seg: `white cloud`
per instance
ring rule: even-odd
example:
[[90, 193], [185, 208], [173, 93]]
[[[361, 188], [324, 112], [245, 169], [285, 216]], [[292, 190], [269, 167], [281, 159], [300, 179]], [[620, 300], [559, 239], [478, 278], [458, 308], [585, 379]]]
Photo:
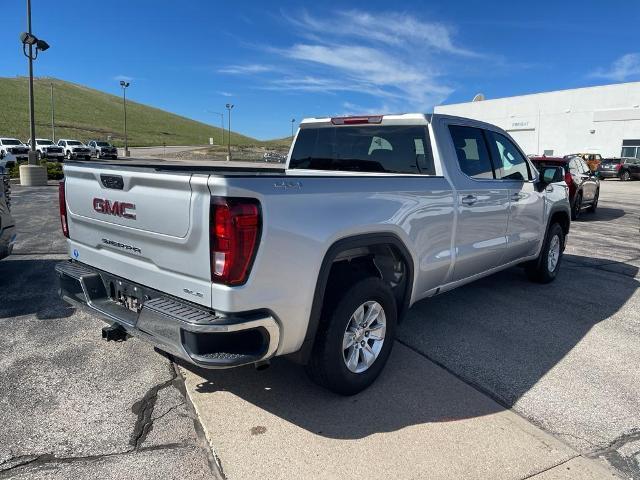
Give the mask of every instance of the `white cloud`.
[[285, 47], [275, 48], [259, 47], [262, 55], [270, 55], [270, 65], [261, 64], [231, 65], [219, 69], [219, 73], [260, 76], [260, 88], [280, 91], [323, 92], [329, 94], [344, 92], [368, 96], [374, 108], [350, 104], [363, 110], [388, 111], [426, 111], [445, 100], [454, 90], [446, 80], [446, 66], [456, 61], [469, 61], [482, 55], [457, 45], [454, 39], [456, 29], [443, 23], [422, 21], [404, 13], [388, 12], [376, 14], [355, 10], [335, 12], [329, 16], [314, 16], [305, 11], [295, 16], [282, 13], [287, 28], [297, 39]]
[[218, 73], [247, 75], [248, 74], [256, 74], [268, 72], [273, 70], [272, 66], [260, 64], [250, 64], [246, 65], [232, 65], [224, 67], [218, 70]]
[[617, 81], [624, 81], [633, 77], [640, 77], [640, 53], [630, 53], [622, 56], [613, 62], [611, 66], [606, 70], [600, 69], [591, 74], [592, 77], [601, 78]]
[[118, 75], [114, 77], [114, 80], [119, 81], [121, 81], [130, 82], [134, 80], [134, 78], [129, 76], [123, 75]]

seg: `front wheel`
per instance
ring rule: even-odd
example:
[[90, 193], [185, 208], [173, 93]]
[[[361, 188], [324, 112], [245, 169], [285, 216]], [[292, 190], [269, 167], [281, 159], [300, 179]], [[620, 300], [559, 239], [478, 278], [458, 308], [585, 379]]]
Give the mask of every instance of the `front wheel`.
[[326, 312], [317, 333], [311, 358], [306, 370], [312, 380], [336, 393], [344, 395], [353, 395], [363, 390], [373, 383], [384, 367], [390, 354], [394, 340], [397, 320], [397, 309], [395, 299], [389, 287], [378, 278], [371, 277], [360, 281], [349, 288], [344, 292], [331, 312]]
[[71, 152], [69, 151], [67, 151], [65, 156], [67, 160], [71, 160], [72, 158]]
[[631, 177], [630, 174], [630, 173], [627, 169], [620, 174], [620, 180], [623, 181], [629, 181]]
[[565, 238], [563, 229], [559, 224], [555, 223], [549, 227], [540, 255], [537, 259], [527, 265], [527, 274], [530, 280], [540, 283], [549, 283], [554, 280], [558, 273], [563, 253]]

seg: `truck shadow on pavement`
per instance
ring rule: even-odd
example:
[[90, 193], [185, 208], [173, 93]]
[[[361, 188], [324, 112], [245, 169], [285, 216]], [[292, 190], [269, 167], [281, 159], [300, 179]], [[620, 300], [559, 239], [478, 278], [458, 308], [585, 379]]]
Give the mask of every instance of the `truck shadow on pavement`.
[[57, 278], [53, 267], [61, 260], [43, 259], [25, 259], [18, 256], [13, 256], [0, 262], [0, 325], [2, 319], [26, 315], [35, 315], [39, 319], [45, 319], [66, 318], [72, 315], [75, 310], [59, 298], [57, 292]]
[[[385, 370], [372, 387], [353, 397], [340, 397], [314, 385], [306, 378], [303, 368], [280, 358], [266, 372], [259, 372], [250, 367], [224, 371], [211, 371], [183, 365], [201, 377], [195, 395], [230, 393], [306, 430], [331, 438], [353, 439], [430, 422], [446, 422], [492, 414], [510, 407], [571, 352], [596, 324], [613, 316], [629, 299], [640, 285], [634, 277], [639, 267], [618, 263], [625, 273], [613, 282], [609, 276], [617, 274], [594, 268], [585, 268], [580, 256], [572, 255], [571, 262], [566, 262], [554, 283], [546, 285], [530, 283], [521, 269], [516, 267], [414, 305], [401, 325], [393, 353]], [[584, 285], [600, 285], [598, 293], [594, 295]]]
[[626, 213], [624, 209], [620, 208], [614, 208], [599, 206], [594, 214], [586, 211], [582, 212], [579, 218], [573, 221], [582, 222], [598, 222], [609, 221], [617, 219], [623, 217]]

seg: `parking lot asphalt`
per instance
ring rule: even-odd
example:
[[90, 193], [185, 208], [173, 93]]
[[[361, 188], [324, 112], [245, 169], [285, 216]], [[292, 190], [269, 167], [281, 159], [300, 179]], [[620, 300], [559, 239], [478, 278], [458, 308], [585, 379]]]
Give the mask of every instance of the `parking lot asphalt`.
[[58, 219], [57, 190], [56, 186], [24, 188], [14, 185], [13, 194], [14, 214], [18, 228], [18, 241], [13, 255], [0, 262], [0, 436], [0, 478], [101, 478], [105, 479], [144, 478], [191, 479], [212, 478], [211, 453], [198, 431], [199, 423], [184, 393], [183, 383], [171, 363], [143, 342], [106, 343], [99, 337], [103, 323], [69, 307], [57, 297], [54, 264], [66, 257]]
[[[244, 478], [243, 473], [283, 479], [285, 471], [307, 473], [315, 466], [331, 473], [344, 461], [350, 476], [372, 455], [371, 465], [383, 465], [388, 471], [374, 470], [370, 477], [392, 476], [412, 465], [420, 478], [605, 478], [601, 464], [613, 465], [625, 478], [640, 479], [640, 294], [638, 289], [640, 278], [640, 182], [603, 181], [599, 210], [573, 223], [562, 270], [554, 283], [543, 286], [529, 283], [520, 268], [511, 269], [414, 306], [399, 330], [399, 339], [389, 366], [374, 387], [350, 399], [337, 398], [307, 382], [300, 367], [281, 359], [263, 373], [246, 368], [225, 372], [184, 371], [187, 392], [171, 364], [138, 339], [115, 344], [100, 340], [102, 323], [70, 308], [56, 298], [53, 263], [64, 256], [64, 242], [60, 234], [55, 187], [14, 187], [14, 210], [20, 236], [14, 256], [0, 262], [0, 392], [0, 426], [0, 477], [23, 478], [210, 478], [218, 473], [210, 468], [210, 454], [197, 430], [198, 419], [228, 478]], [[190, 399], [201, 414], [196, 419]]]

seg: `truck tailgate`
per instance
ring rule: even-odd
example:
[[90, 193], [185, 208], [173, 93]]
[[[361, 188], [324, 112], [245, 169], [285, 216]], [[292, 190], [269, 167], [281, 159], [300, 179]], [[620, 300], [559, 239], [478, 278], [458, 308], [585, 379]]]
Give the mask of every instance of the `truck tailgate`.
[[70, 255], [76, 260], [144, 285], [205, 305], [211, 306], [208, 221], [210, 198], [206, 175], [177, 172], [165, 173], [141, 169], [113, 169], [107, 167], [69, 164], [64, 166]]

